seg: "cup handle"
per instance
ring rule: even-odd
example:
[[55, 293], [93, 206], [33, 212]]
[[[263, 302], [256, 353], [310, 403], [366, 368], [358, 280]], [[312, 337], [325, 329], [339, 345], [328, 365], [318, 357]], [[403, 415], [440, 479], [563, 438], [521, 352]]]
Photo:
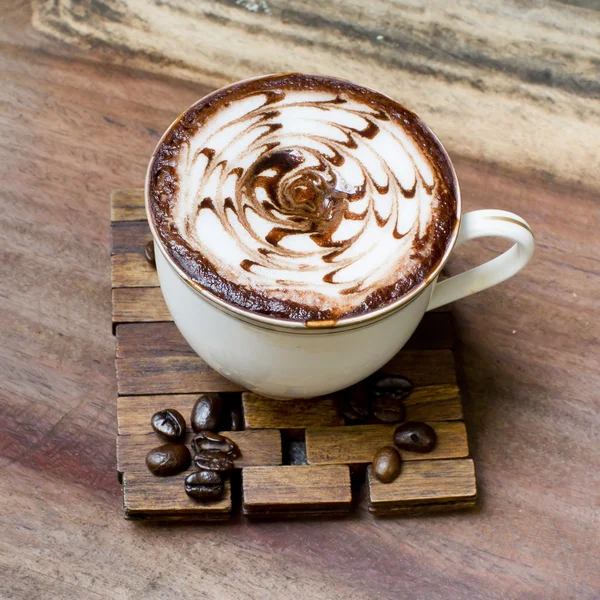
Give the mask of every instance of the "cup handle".
[[428, 311], [491, 287], [513, 276], [527, 264], [533, 255], [535, 244], [532, 230], [525, 220], [511, 212], [485, 209], [466, 213], [462, 218], [456, 246], [472, 239], [483, 237], [504, 237], [516, 243], [502, 254], [481, 265], [436, 284], [427, 309]]

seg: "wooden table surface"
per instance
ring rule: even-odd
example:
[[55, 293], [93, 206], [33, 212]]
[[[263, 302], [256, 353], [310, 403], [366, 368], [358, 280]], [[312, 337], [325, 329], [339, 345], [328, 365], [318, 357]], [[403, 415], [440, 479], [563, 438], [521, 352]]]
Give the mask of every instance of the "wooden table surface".
[[[600, 598], [599, 554], [599, 270], [600, 8], [594, 0], [547, 2], [406, 2], [223, 0], [219, 2], [116, 0], [3, 1], [0, 22], [1, 205], [0, 598], [355, 599]], [[160, 134], [180, 111], [215, 86], [252, 74], [291, 69], [337, 74], [387, 91], [416, 111], [437, 131], [455, 161], [467, 210], [484, 207], [512, 210], [526, 218], [536, 232], [537, 252], [531, 264], [513, 280], [456, 304], [466, 411], [482, 498], [476, 511], [427, 518], [256, 523], [240, 520], [224, 525], [151, 525], [124, 521], [115, 469], [116, 398], [109, 273], [109, 190], [141, 185], [150, 154]], [[505, 247], [488, 239], [459, 249], [450, 264], [457, 273]]]

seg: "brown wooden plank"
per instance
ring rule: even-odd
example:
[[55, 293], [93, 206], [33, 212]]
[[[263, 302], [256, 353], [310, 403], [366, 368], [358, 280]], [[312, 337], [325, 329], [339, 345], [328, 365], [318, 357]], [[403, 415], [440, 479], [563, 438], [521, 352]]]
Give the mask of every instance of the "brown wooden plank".
[[153, 287], [158, 286], [158, 279], [155, 267], [146, 260], [143, 254], [135, 251], [111, 256], [111, 279], [113, 288], [122, 287]]
[[402, 465], [402, 471], [397, 479], [391, 483], [383, 484], [373, 475], [372, 467], [368, 467], [367, 476], [369, 511], [383, 515], [434, 511], [444, 509], [466, 508], [475, 505], [476, 495], [476, 481], [473, 461], [469, 458], [459, 460], [446, 460], [407, 462]]
[[454, 358], [452, 351], [448, 349], [434, 350], [411, 350], [403, 349], [379, 370], [385, 373], [404, 376], [410, 380], [415, 387], [420, 386], [448, 384], [456, 384], [456, 374]]
[[190, 417], [192, 408], [198, 396], [197, 394], [171, 394], [167, 395], [123, 396], [117, 397], [117, 414], [118, 436], [147, 434], [150, 430], [150, 421], [153, 414], [162, 409], [171, 408], [179, 411], [186, 421], [187, 431], [190, 432]]
[[307, 513], [312, 514], [326, 512], [349, 512], [351, 504], [350, 472], [348, 466], [336, 465], [329, 465], [321, 467], [298, 466], [262, 467], [250, 467], [243, 470], [243, 509], [245, 514], [265, 516], [269, 514], [292, 513], [302, 514]]
[[[248, 430], [237, 432], [223, 432], [223, 434], [237, 443], [240, 449], [241, 456], [235, 460], [235, 468], [239, 469], [249, 466], [282, 465], [281, 433], [277, 430]], [[117, 442], [117, 470], [122, 473], [147, 472], [145, 461], [146, 453], [165, 442], [152, 431], [142, 434], [135, 434], [119, 436]], [[194, 433], [188, 432], [183, 441], [190, 447]], [[190, 471], [196, 470], [192, 465]]]
[[[306, 430], [306, 444], [307, 462], [312, 465], [327, 464], [356, 464], [371, 463], [376, 451], [384, 445], [393, 445], [393, 433], [397, 425], [356, 425], [358, 426], [310, 428]], [[401, 450], [402, 458], [406, 461], [415, 461], [467, 457], [469, 453], [465, 425], [459, 420], [449, 422], [432, 422], [431, 426], [435, 429], [438, 437], [437, 445], [433, 451], [427, 454], [414, 453]]]
[[166, 520], [177, 519], [212, 521], [221, 521], [230, 518], [232, 506], [230, 481], [226, 481], [223, 497], [219, 501], [208, 503], [201, 503], [191, 498], [185, 493], [184, 486], [185, 473], [169, 477], [157, 477], [148, 472], [125, 473], [123, 479], [123, 504], [126, 518]]
[[144, 204], [144, 191], [140, 188], [134, 189], [126, 189], [116, 190], [111, 193], [111, 221], [124, 221], [145, 220], [146, 216]]
[[152, 238], [148, 224], [146, 220], [142, 221], [117, 221], [111, 223], [111, 255], [130, 253], [138, 253], [143, 254], [146, 245]]
[[434, 385], [415, 388], [404, 402], [406, 409], [406, 420], [421, 421], [442, 421], [459, 420], [463, 418], [462, 404], [458, 386], [454, 384], [446, 384], [444, 385]]
[[169, 394], [242, 391], [242, 387], [226, 379], [211, 368], [190, 348], [173, 323], [119, 324], [116, 329], [117, 341], [116, 357], [117, 387], [120, 395], [146, 395]]
[[125, 358], [116, 360], [117, 382], [117, 387], [119, 395], [144, 395], [188, 393], [242, 391], [242, 387], [235, 383], [228, 380], [212, 369], [198, 357], [178, 357], [172, 358], [163, 356], [154, 358]]
[[269, 428], [284, 429], [303, 428], [315, 426], [328, 426], [343, 425], [343, 418], [334, 399], [328, 397], [306, 400], [277, 400], [263, 397], [246, 391], [242, 396], [242, 401], [245, 425], [246, 429], [260, 429]]
[[136, 288], [113, 288], [112, 293], [112, 320], [114, 324], [122, 323], [153, 322], [172, 321], [171, 315], [164, 300], [160, 287], [138, 287]]
[[164, 323], [124, 324], [116, 328], [117, 343], [116, 354], [117, 358], [142, 358], [149, 359], [155, 357], [167, 357], [171, 358], [190, 357], [198, 357], [180, 333], [174, 323]]
[[282, 443], [280, 430], [245, 430], [243, 431], [232, 431], [222, 432], [222, 434], [228, 437], [236, 443], [240, 449], [241, 455], [235, 462], [236, 468], [243, 468], [253, 466], [281, 465], [282, 461]]

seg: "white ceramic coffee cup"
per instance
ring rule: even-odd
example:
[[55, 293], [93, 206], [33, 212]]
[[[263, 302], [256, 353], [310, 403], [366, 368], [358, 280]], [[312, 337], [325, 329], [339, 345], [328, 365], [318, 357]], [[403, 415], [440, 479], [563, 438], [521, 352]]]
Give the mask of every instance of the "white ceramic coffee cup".
[[[451, 241], [439, 265], [418, 285], [396, 302], [368, 313], [340, 320], [303, 323], [277, 319], [247, 311], [227, 303], [201, 287], [176, 265], [162, 245], [149, 210], [150, 168], [146, 178], [146, 211], [154, 240], [157, 271], [163, 295], [176, 325], [191, 347], [216, 371], [247, 389], [268, 397], [281, 398], [308, 398], [326, 394], [345, 388], [367, 377], [389, 361], [406, 343], [427, 311], [493, 286], [514, 275], [528, 263], [534, 251], [534, 238], [529, 225], [516, 214], [499, 210], [480, 210], [461, 215], [460, 191], [457, 183], [457, 219]], [[438, 276], [454, 247], [469, 240], [486, 236], [507, 238], [515, 244], [501, 255], [471, 270], [438, 283]]]

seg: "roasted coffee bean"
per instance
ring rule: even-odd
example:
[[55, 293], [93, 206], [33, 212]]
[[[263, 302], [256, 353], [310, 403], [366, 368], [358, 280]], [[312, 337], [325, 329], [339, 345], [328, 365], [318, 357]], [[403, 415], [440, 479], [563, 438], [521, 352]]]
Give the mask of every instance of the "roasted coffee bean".
[[201, 431], [192, 439], [192, 448], [196, 453], [201, 452], [220, 453], [225, 455], [231, 459], [236, 459], [239, 455], [239, 448], [231, 439], [216, 433], [208, 431]]
[[184, 417], [175, 409], [166, 409], [155, 413], [151, 419], [151, 425], [155, 432], [170, 441], [174, 442], [180, 440], [185, 433], [186, 426]]
[[213, 393], [205, 393], [198, 398], [193, 407], [191, 417], [191, 423], [193, 430], [197, 432], [205, 430], [215, 431], [219, 429], [219, 423], [223, 408], [223, 399], [219, 394]]
[[351, 409], [356, 414], [358, 419], [360, 419], [368, 417], [370, 410], [369, 398], [365, 388], [364, 384], [360, 383], [353, 386], [348, 390], [348, 402]]
[[151, 265], [155, 266], [155, 257], [154, 244], [152, 240], [145, 245], [144, 251], [144, 255], [146, 259]]
[[200, 501], [209, 501], [218, 500], [223, 495], [224, 487], [222, 474], [215, 471], [202, 470], [192, 473], [186, 477], [184, 484], [185, 491], [191, 497]]
[[218, 452], [199, 452], [194, 455], [193, 462], [198, 468], [213, 471], [224, 472], [232, 470], [234, 466], [233, 460], [228, 455]]
[[397, 478], [401, 470], [402, 460], [400, 455], [396, 448], [389, 446], [385, 446], [377, 451], [373, 459], [373, 471], [378, 480], [384, 483], [391, 483]]
[[173, 444], [169, 443], [160, 446], [147, 453], [146, 460], [146, 464], [148, 468], [154, 475], [163, 476], [174, 475], [188, 468], [191, 460], [190, 452], [186, 446], [179, 444]]
[[428, 424], [421, 422], [407, 422], [397, 427], [393, 437], [395, 445], [404, 450], [422, 453], [427, 453], [433, 450], [437, 441], [437, 436], [433, 428]]
[[403, 402], [394, 395], [385, 393], [374, 396], [371, 402], [373, 416], [380, 421], [387, 423], [398, 423], [404, 420], [406, 411]]
[[242, 415], [240, 409], [236, 407], [232, 407], [231, 412], [231, 431], [239, 431], [243, 429], [243, 422]]
[[406, 399], [413, 389], [412, 383], [404, 377], [400, 376], [390, 376], [384, 375], [376, 378], [371, 381], [371, 391], [373, 396], [382, 395], [384, 394], [394, 396], [397, 400], [402, 400]]

